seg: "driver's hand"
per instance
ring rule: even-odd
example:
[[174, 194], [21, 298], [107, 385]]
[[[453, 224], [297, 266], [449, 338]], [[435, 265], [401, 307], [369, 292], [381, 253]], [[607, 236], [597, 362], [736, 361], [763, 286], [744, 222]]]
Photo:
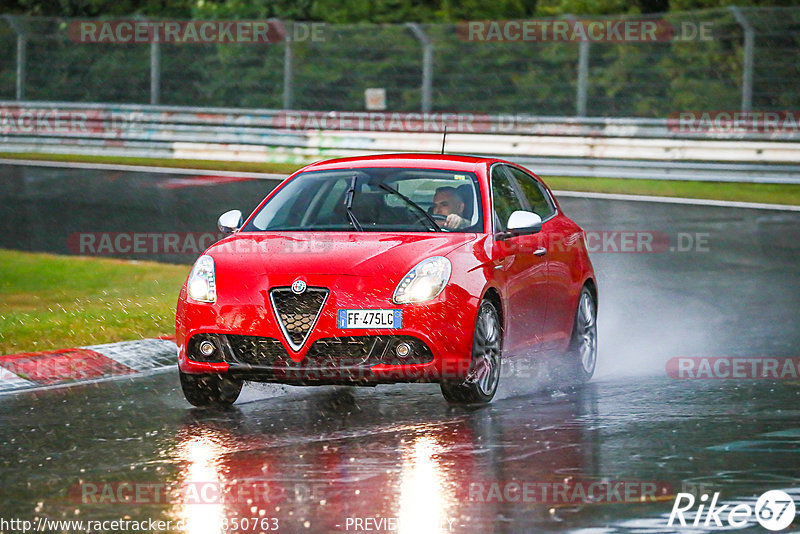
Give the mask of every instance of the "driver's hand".
[[467, 220], [463, 218], [456, 214], [452, 213], [453, 214], [449, 214], [444, 222], [444, 227], [450, 229], [458, 229], [467, 224]]

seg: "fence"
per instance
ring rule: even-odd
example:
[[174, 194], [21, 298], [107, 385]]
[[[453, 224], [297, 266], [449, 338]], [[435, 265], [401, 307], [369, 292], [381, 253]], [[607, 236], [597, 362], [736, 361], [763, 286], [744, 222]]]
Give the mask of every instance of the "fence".
[[684, 131], [680, 119], [535, 117], [519, 115], [446, 114], [355, 112], [319, 112], [254, 109], [169, 107], [163, 106], [0, 101], [0, 152], [26, 152], [263, 162], [307, 163], [323, 158], [404, 151], [417, 152], [439, 152], [445, 126], [449, 126], [445, 144], [448, 152], [507, 157], [545, 175], [552, 175], [786, 183], [800, 183], [800, 133], [796, 128], [785, 131]]
[[[269, 22], [280, 28], [280, 38], [266, 43], [218, 42], [94, 43], [70, 33], [80, 21], [37, 17], [3, 16], [0, 32], [0, 100], [125, 103], [314, 110], [364, 110], [366, 88], [385, 88], [387, 109], [399, 111], [461, 111], [559, 116], [662, 117], [681, 110], [796, 110], [800, 104], [800, 7], [729, 8], [643, 17], [609, 17], [593, 19], [601, 24], [655, 22], [660, 30], [655, 39], [619, 38], [527, 38], [519, 21], [476, 22], [481, 31], [472, 33], [469, 24], [342, 25]], [[557, 20], [530, 20], [541, 29]]]

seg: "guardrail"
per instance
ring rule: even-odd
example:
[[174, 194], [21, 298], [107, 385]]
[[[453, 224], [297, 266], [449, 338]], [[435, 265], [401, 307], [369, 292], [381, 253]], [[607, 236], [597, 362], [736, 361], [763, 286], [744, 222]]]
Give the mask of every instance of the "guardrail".
[[800, 183], [800, 134], [794, 131], [751, 131], [735, 128], [736, 124], [683, 124], [680, 117], [665, 119], [574, 118], [443, 113], [310, 112], [274, 110], [32, 102], [23, 104], [0, 101], [0, 152], [27, 152], [169, 158], [304, 163], [330, 157], [397, 152], [437, 152], [441, 149], [443, 128], [447, 125], [446, 152], [499, 156], [523, 163], [542, 175], [553, 175], [785, 183]]

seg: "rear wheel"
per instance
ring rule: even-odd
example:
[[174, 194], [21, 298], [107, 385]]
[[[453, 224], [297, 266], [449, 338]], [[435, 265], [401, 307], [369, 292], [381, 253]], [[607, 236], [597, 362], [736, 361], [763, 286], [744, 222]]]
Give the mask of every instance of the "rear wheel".
[[574, 378], [581, 383], [589, 381], [594, 373], [597, 359], [597, 345], [596, 304], [592, 295], [588, 288], [584, 287], [581, 292], [575, 318], [568, 356], [568, 363], [572, 369]]
[[244, 382], [219, 375], [208, 374], [204, 375], [187, 374], [179, 371], [181, 386], [186, 399], [191, 404], [198, 407], [211, 406], [225, 406], [233, 404], [237, 400]]
[[440, 385], [443, 396], [448, 402], [458, 404], [477, 404], [488, 403], [494, 396], [499, 382], [501, 361], [502, 333], [498, 312], [492, 303], [485, 301], [480, 304], [476, 321], [473, 344], [471, 365], [470, 370], [465, 380], [443, 380]]

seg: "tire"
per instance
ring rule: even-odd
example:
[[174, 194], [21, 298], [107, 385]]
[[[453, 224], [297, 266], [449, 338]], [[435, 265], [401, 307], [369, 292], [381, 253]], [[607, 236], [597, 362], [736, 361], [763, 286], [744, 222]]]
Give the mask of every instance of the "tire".
[[230, 406], [237, 400], [243, 385], [243, 380], [236, 380], [218, 375], [203, 375], [187, 374], [179, 371], [180, 381], [185, 398], [191, 404], [198, 407], [215, 406]]
[[596, 304], [592, 295], [588, 288], [584, 287], [581, 292], [575, 316], [572, 335], [567, 354], [567, 364], [570, 369], [571, 378], [581, 384], [589, 381], [593, 375], [596, 367], [597, 357], [597, 326], [596, 322], [597, 314]]
[[485, 404], [491, 401], [496, 392], [500, 376], [502, 344], [502, 329], [497, 310], [491, 302], [483, 301], [478, 310], [474, 334], [470, 370], [466, 379], [462, 380], [443, 380], [440, 384], [442, 393], [447, 402], [455, 404]]

